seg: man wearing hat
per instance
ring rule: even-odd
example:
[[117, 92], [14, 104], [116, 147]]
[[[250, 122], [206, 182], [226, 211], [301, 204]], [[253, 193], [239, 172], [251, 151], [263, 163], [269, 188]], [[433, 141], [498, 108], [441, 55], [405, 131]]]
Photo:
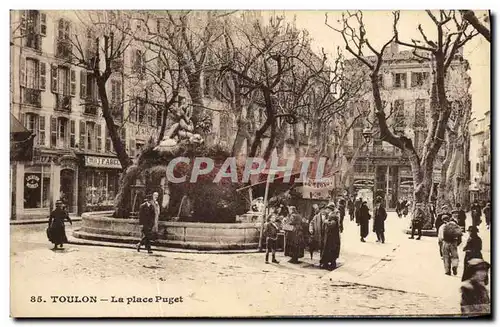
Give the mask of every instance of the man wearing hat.
[[464, 210], [461, 209], [461, 207], [460, 203], [458, 203], [456, 204], [456, 208], [452, 213], [452, 217], [457, 220], [458, 225], [462, 228], [462, 232], [466, 233], [465, 232], [466, 218], [466, 214]]
[[140, 205], [139, 212], [139, 224], [143, 226], [142, 229], [143, 236], [141, 240], [137, 245], [137, 251], [140, 252], [140, 247], [144, 244], [148, 253], [152, 253], [151, 248], [152, 231], [155, 221], [155, 211], [153, 203], [153, 199], [151, 194], [147, 194], [145, 198], [144, 203]]
[[482, 212], [482, 208], [477, 199], [476, 199], [471, 207], [472, 225], [476, 226], [480, 225], [481, 221]]
[[479, 230], [476, 226], [469, 226], [468, 230], [469, 234], [466, 244], [463, 249], [465, 253], [464, 262], [464, 268], [463, 272], [462, 281], [465, 281], [470, 275], [468, 268], [468, 262], [472, 259], [484, 259], [481, 252], [482, 248], [482, 241], [478, 234]]
[[422, 229], [425, 218], [425, 214], [422, 203], [416, 203], [416, 204], [412, 219], [412, 226], [410, 239], [414, 239], [415, 230], [418, 234], [416, 235], [418, 235], [416, 240], [420, 240], [422, 235]]
[[461, 311], [463, 315], [472, 315], [491, 314], [491, 304], [488, 290], [487, 290], [486, 286], [488, 282], [488, 271], [490, 267], [490, 264], [482, 259], [475, 258], [468, 261], [469, 270], [470, 276], [462, 284], [460, 289], [461, 293]]
[[441, 219], [442, 219], [442, 223], [438, 231], [438, 243], [440, 255], [441, 259], [443, 259], [443, 253], [442, 249], [444, 237], [443, 238], [444, 229], [445, 225], [450, 221], [450, 216], [446, 214], [444, 214]]
[[443, 215], [447, 214], [450, 218], [452, 216], [450, 212], [449, 211], [448, 205], [444, 204], [441, 209], [441, 213], [439, 214], [438, 215], [435, 222], [436, 231], [439, 231], [439, 227], [443, 224], [442, 219]]
[[461, 242], [462, 232], [455, 219], [452, 219], [443, 226], [443, 237], [442, 250], [444, 266], [446, 275], [451, 275], [451, 270], [453, 273], [453, 275], [457, 275], [459, 260], [457, 249], [458, 246]]

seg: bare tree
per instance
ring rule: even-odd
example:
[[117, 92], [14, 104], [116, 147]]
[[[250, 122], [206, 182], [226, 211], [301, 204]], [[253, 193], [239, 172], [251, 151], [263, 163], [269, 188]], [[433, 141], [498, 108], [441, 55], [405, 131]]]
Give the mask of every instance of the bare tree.
[[[460, 14], [461, 13], [464, 20], [465, 20], [475, 28], [487, 41], [491, 43], [491, 32], [489, 28], [482, 22], [481, 22], [472, 10], [460, 10]], [[485, 23], [489, 23], [491, 19], [491, 15], [490, 11], [488, 11], [488, 15], [485, 17], [483, 19]]]
[[[468, 31], [469, 24], [465, 21], [461, 21], [455, 11], [440, 11], [438, 17], [430, 11], [426, 11], [436, 27], [438, 41], [429, 40], [420, 24], [419, 29], [425, 45], [420, 41], [414, 40], [410, 43], [401, 40], [397, 29], [400, 13], [394, 11], [394, 35], [377, 51], [367, 37], [362, 12], [343, 14], [340, 28], [333, 27], [328, 24], [328, 16], [325, 22], [327, 25], [342, 35], [347, 49], [351, 54], [370, 69], [370, 78], [377, 121], [381, 139], [386, 142], [402, 150], [409, 159], [413, 171], [414, 194], [415, 201], [424, 203], [428, 201], [432, 187], [434, 162], [438, 152], [444, 140], [448, 121], [451, 111], [446, 94], [445, 85], [446, 74], [458, 50], [478, 33]], [[413, 48], [413, 55], [422, 60], [432, 60], [435, 68], [431, 92], [431, 121], [426, 140], [422, 152], [418, 153], [410, 137], [404, 134], [396, 135], [389, 127], [380, 92], [379, 79], [380, 69], [384, 61], [383, 57], [385, 49], [394, 41], [401, 45]], [[373, 55], [368, 57], [363, 52], [367, 47]], [[451, 32], [447, 25], [449, 23], [454, 24], [455, 31]], [[423, 227], [431, 227], [429, 219]], [[355, 27], [351, 24], [354, 19]]]
[[[128, 36], [117, 29], [115, 21], [120, 21], [120, 24], [124, 24], [121, 30], [128, 30], [132, 28], [126, 21], [117, 19], [118, 13], [111, 11], [92, 11], [85, 17], [80, 17], [84, 28], [84, 34], [76, 34], [66, 40], [66, 46], [71, 52], [71, 61], [78, 66], [88, 70], [88, 78], [92, 78], [96, 81], [102, 114], [105, 120], [108, 133], [114, 149], [124, 171], [133, 163], [127, 151], [124, 142], [121, 137], [119, 128], [115, 122], [116, 116], [106, 88], [106, 85], [113, 73], [117, 72], [116, 66], [120, 67], [119, 63], [123, 63], [123, 57], [126, 50], [132, 41]], [[117, 107], [122, 108], [121, 102]]]

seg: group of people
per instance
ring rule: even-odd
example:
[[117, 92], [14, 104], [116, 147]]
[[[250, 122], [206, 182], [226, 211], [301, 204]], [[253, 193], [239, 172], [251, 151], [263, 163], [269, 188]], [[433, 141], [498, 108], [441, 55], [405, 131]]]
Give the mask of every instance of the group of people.
[[340, 234], [343, 230], [343, 220], [345, 213], [345, 201], [340, 201], [338, 206], [332, 201], [322, 208], [315, 204], [311, 215], [308, 219], [300, 214], [295, 206], [290, 206], [286, 207], [282, 205], [276, 208], [271, 208], [271, 212], [264, 227], [264, 236], [266, 244], [266, 251], [265, 262], [269, 264], [269, 254], [272, 253], [272, 263], [279, 263], [276, 259], [276, 250], [279, 232], [284, 230], [284, 256], [290, 257], [289, 263], [299, 263], [299, 259], [304, 257], [306, 247], [309, 247], [309, 251], [312, 259], [314, 251], [320, 251], [320, 268], [329, 269], [335, 269], [336, 265], [336, 261], [339, 256], [340, 250]]

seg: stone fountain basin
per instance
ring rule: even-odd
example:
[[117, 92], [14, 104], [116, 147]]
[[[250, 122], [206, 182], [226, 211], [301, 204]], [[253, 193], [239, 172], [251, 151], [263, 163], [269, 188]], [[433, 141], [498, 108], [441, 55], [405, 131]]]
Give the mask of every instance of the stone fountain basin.
[[[261, 224], [256, 222], [250, 223], [205, 223], [160, 221], [158, 228], [158, 238], [155, 242], [155, 246], [201, 250], [226, 250], [257, 249], [259, 240]], [[123, 219], [111, 217], [112, 211], [104, 211], [102, 212], [93, 212], [83, 213], [81, 227], [73, 233], [74, 237], [82, 239], [111, 242], [124, 243], [137, 243], [141, 237], [141, 227], [138, 223], [138, 219]]]

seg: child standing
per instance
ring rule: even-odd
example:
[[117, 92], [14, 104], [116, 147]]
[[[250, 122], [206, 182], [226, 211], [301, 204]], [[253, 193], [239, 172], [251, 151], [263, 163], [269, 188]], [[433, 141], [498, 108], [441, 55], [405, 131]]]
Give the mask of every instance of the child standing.
[[269, 251], [272, 250], [272, 263], [280, 263], [275, 259], [276, 246], [278, 235], [279, 229], [276, 223], [276, 214], [272, 213], [268, 219], [265, 225], [264, 230], [264, 235], [266, 239], [266, 252], [265, 263], [268, 264], [269, 255]]

